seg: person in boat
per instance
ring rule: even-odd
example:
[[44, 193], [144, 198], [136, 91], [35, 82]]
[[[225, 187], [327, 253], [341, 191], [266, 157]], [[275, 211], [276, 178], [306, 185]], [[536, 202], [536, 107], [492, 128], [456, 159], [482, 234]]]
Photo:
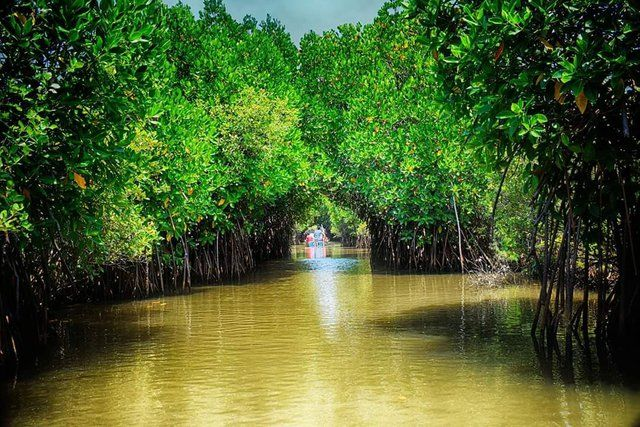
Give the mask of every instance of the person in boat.
[[314, 245], [314, 241], [315, 241], [313, 232], [311, 231], [309, 231], [306, 236], [305, 241], [306, 245], [309, 247], [313, 247]]
[[316, 247], [324, 246], [325, 233], [324, 232], [321, 226], [318, 226], [313, 235], [315, 242]]

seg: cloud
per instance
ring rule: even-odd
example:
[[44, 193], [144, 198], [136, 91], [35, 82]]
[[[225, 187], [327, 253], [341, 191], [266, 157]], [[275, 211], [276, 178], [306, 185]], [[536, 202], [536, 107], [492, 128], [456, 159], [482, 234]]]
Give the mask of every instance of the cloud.
[[[377, 12], [385, 0], [226, 0], [227, 9], [236, 20], [240, 20], [247, 14], [251, 15], [261, 21], [269, 14], [283, 23], [292, 36], [293, 40], [297, 43], [303, 35], [312, 30], [318, 33], [334, 28], [342, 24], [359, 22], [366, 23], [371, 22], [377, 16]], [[202, 8], [202, 0], [182, 0], [191, 7], [195, 14]], [[177, 0], [164, 0], [169, 4], [175, 4]]]

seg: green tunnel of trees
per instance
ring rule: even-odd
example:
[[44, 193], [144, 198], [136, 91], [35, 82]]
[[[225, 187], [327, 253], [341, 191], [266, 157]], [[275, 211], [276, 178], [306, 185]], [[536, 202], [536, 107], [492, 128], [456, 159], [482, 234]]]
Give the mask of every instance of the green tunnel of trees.
[[220, 0], [207, 0], [197, 19], [185, 5], [170, 7], [157, 0], [13, 0], [0, 6], [0, 232], [0, 363], [13, 363], [47, 343], [50, 309], [72, 302], [141, 297], [187, 291], [191, 285], [241, 276], [262, 260], [287, 255], [296, 226], [323, 200], [329, 200], [345, 234], [353, 234], [358, 223], [367, 223], [373, 261], [394, 268], [434, 272], [495, 270], [506, 264], [538, 274], [542, 290], [532, 330], [550, 336], [591, 324], [586, 304], [573, 305], [574, 292], [581, 285], [585, 302], [592, 291], [597, 294], [597, 334], [625, 343], [634, 343], [640, 335], [639, 125], [640, 111], [640, 14], [634, 1], [462, 1], [416, 0], [407, 6], [397, 0], [384, 5], [373, 24], [345, 25], [323, 34], [308, 33], [297, 48], [283, 26], [271, 17], [260, 23], [248, 15], [241, 23], [229, 16]]

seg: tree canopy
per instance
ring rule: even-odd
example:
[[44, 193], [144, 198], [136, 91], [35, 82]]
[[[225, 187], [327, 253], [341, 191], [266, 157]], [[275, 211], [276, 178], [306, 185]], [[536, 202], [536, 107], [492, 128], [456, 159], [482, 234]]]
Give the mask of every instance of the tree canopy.
[[[514, 157], [524, 161], [526, 181], [535, 192], [537, 211], [534, 223], [545, 245], [532, 245], [532, 252], [541, 267], [542, 288], [539, 315], [542, 329], [556, 330], [561, 316], [568, 325], [574, 321], [572, 303], [579, 250], [588, 271], [590, 249], [597, 251], [599, 324], [603, 328], [606, 318], [614, 334], [632, 336], [640, 331], [640, 311], [638, 295], [640, 232], [638, 228], [640, 185], [637, 173], [639, 169], [640, 53], [638, 48], [640, 16], [637, 1], [498, 1], [494, 0], [449, 2], [434, 0], [414, 0], [410, 14], [423, 25], [422, 41], [435, 60], [432, 72], [454, 114], [471, 122], [476, 151], [498, 168], [504, 168]], [[613, 289], [604, 285], [607, 269], [619, 276]], [[587, 324], [586, 304], [577, 312]], [[616, 258], [607, 258], [605, 247], [611, 247]], [[551, 308], [554, 288], [557, 295], [562, 295]], [[559, 227], [561, 240], [555, 245]]]
[[48, 309], [63, 302], [118, 297], [137, 297], [188, 290], [192, 282], [207, 283], [244, 274], [260, 260], [287, 254], [296, 226], [308, 216], [329, 218], [344, 241], [353, 241], [365, 222], [371, 237], [372, 257], [387, 266], [432, 271], [486, 271], [507, 263], [538, 272], [542, 286], [535, 327], [554, 335], [563, 322], [569, 331], [579, 323], [588, 325], [586, 304], [573, 308], [574, 286], [598, 292], [598, 330], [608, 327], [617, 336], [632, 337], [640, 328], [639, 158], [639, 12], [634, 1], [413, 0], [408, 6], [398, 0], [385, 4], [372, 24], [348, 24], [322, 34], [308, 33], [297, 49], [283, 25], [269, 15], [262, 23], [249, 16], [239, 22], [230, 17], [221, 0], [206, 0], [198, 19], [186, 5], [167, 6], [159, 0], [13, 0], [0, 6], [0, 232], [4, 234], [0, 263], [0, 349], [5, 356], [46, 339]]

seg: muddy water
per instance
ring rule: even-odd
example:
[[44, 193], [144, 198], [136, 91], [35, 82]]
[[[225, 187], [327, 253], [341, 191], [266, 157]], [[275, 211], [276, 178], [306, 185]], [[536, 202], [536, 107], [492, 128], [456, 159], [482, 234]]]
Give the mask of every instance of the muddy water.
[[594, 367], [579, 353], [569, 365], [537, 356], [528, 333], [537, 290], [532, 286], [490, 289], [474, 286], [461, 276], [398, 275], [372, 272], [365, 252], [332, 247], [307, 253], [299, 247], [293, 259], [269, 263], [240, 284], [195, 289], [191, 295], [113, 305], [76, 307], [61, 314], [65, 321], [65, 336], [54, 354], [35, 371], [20, 376], [4, 396], [5, 422], [17, 425], [103, 425], [320, 424], [553, 425], [632, 425], [640, 420], [640, 394], [622, 378]]

